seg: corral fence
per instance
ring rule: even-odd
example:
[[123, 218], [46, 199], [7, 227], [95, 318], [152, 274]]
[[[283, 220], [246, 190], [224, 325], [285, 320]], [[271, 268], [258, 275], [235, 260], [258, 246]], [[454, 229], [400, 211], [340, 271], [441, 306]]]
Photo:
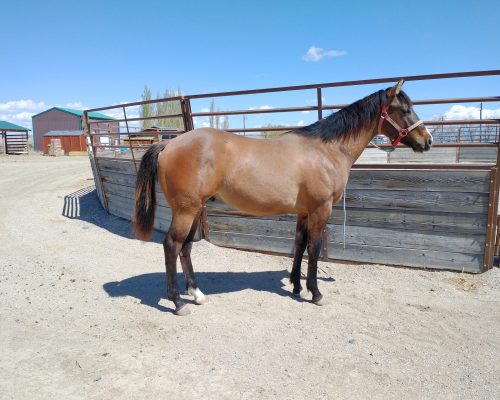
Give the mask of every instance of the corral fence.
[[[424, 122], [435, 136], [434, 148], [424, 155], [414, 154], [402, 147], [388, 156], [376, 148], [368, 148], [353, 168], [346, 191], [346, 214], [339, 205], [335, 206], [323, 235], [322, 259], [375, 263], [475, 272], [482, 272], [492, 267], [499, 247], [498, 219], [499, 187], [499, 119], [432, 119]], [[329, 90], [352, 89], [360, 85], [391, 84], [402, 78], [408, 81], [429, 82], [433, 80], [486, 78], [497, 81], [500, 70], [397, 77], [249, 90], [189, 95], [96, 108], [85, 112], [84, 120], [88, 141], [88, 150], [100, 202], [109, 213], [130, 220], [133, 210], [133, 198], [136, 175], [142, 155], [153, 142], [171, 139], [192, 129], [203, 118], [242, 117], [242, 127], [225, 129], [238, 134], [253, 135], [276, 131], [276, 126], [245, 127], [245, 116], [257, 115], [263, 117], [291, 113], [315, 113], [315, 119], [323, 118], [325, 111], [339, 109], [347, 104], [324, 104], [324, 93]], [[199, 236], [215, 244], [233, 248], [292, 255], [295, 229], [295, 216], [253, 217], [240, 212], [217, 200], [207, 202], [202, 213]], [[314, 104], [285, 107], [268, 107], [218, 111], [192, 111], [193, 104], [210, 99], [272, 95], [281, 92], [314, 94]], [[415, 106], [491, 103], [500, 102], [500, 96], [414, 100]], [[159, 203], [155, 225], [155, 229], [167, 231], [171, 218], [170, 208], [157, 187]], [[137, 108], [161, 103], [174, 103], [169, 114], [144, 117], [139, 116]], [[89, 121], [88, 112], [104, 112], [117, 118], [113, 122]], [[297, 126], [279, 126], [283, 131]], [[367, 88], [365, 95], [375, 91]], [[175, 127], [167, 121], [176, 121]], [[384, 147], [384, 139], [378, 141]]]
[[28, 154], [29, 150], [29, 141], [27, 132], [18, 132], [9, 134], [0, 132], [0, 152], [7, 154]]

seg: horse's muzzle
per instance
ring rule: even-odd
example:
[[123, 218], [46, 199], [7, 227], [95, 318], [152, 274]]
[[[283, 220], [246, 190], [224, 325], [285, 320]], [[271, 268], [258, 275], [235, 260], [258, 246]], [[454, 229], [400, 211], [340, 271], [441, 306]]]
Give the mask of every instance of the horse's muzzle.
[[429, 151], [431, 148], [433, 139], [432, 138], [428, 138], [430, 139], [427, 139], [423, 149], [423, 151]]

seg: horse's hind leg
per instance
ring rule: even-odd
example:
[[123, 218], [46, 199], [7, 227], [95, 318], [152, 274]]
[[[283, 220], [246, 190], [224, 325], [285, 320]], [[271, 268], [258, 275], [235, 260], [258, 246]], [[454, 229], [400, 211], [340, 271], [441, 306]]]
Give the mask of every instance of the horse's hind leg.
[[301, 277], [301, 265], [304, 251], [307, 245], [307, 216], [302, 216], [298, 215], [297, 218], [296, 230], [295, 239], [295, 252], [294, 256], [293, 265], [290, 276], [290, 280], [293, 285], [293, 294], [299, 298], [302, 288], [300, 281]]
[[194, 296], [195, 304], [204, 304], [208, 303], [208, 299], [198, 287], [197, 281], [195, 276], [191, 259], [191, 252], [194, 235], [195, 235], [199, 225], [200, 220], [199, 219], [200, 213], [195, 218], [192, 225], [191, 230], [188, 236], [185, 241], [180, 254], [180, 259], [185, 279], [186, 289], [189, 295]]
[[163, 243], [165, 258], [167, 281], [167, 298], [175, 303], [175, 313], [178, 315], [186, 315], [190, 313], [186, 306], [185, 302], [181, 300], [178, 284], [177, 275], [176, 261], [188, 235], [189, 235], [196, 213], [190, 213], [176, 214], [174, 213], [171, 225]]
[[328, 219], [331, 213], [331, 202], [330, 202], [320, 207], [308, 216], [308, 241], [307, 245], [308, 255], [308, 268], [306, 286], [308, 290], [312, 293], [312, 302], [318, 305], [323, 305], [322, 299], [323, 297], [318, 288], [317, 279], [317, 264], [322, 242], [322, 234]]

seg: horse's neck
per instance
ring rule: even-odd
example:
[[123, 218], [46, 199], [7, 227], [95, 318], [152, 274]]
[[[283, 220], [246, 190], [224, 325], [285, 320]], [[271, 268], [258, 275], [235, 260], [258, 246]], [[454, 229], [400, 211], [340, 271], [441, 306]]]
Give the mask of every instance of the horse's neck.
[[360, 156], [370, 142], [376, 135], [376, 122], [374, 122], [362, 130], [358, 132], [358, 135], [353, 135], [341, 141], [336, 142], [334, 145], [346, 156], [346, 160], [350, 168]]

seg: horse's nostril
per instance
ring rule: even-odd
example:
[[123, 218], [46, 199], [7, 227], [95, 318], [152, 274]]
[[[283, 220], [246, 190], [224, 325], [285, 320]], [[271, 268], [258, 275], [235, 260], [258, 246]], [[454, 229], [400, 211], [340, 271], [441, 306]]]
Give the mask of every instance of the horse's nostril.
[[432, 139], [431, 137], [428, 141], [428, 144], [431, 145], [432, 145], [433, 140]]

